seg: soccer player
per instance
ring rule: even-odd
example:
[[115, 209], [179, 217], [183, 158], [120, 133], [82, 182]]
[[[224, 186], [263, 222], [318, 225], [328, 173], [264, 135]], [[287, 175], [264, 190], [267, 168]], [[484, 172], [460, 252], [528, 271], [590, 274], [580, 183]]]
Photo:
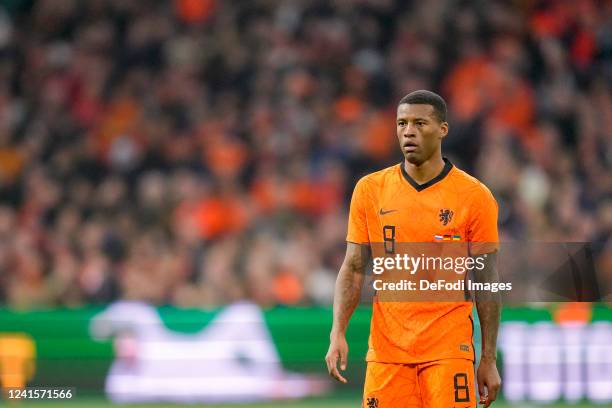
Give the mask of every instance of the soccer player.
[[[330, 375], [342, 383], [347, 382], [338, 369], [346, 370], [348, 350], [345, 334], [350, 318], [360, 299], [365, 270], [376, 243], [397, 242], [435, 242], [448, 237], [466, 243], [471, 257], [486, 255], [483, 270], [474, 270], [475, 281], [494, 282], [498, 279], [495, 261], [498, 244], [497, 217], [497, 203], [488, 189], [476, 179], [456, 167], [441, 154], [441, 144], [448, 132], [446, 102], [438, 95], [429, 91], [419, 90], [402, 97], [397, 109], [397, 135], [404, 158], [402, 163], [365, 176], [356, 184], [350, 206], [346, 254], [336, 282], [329, 350], [325, 358]], [[449, 302], [381, 302], [374, 298], [363, 400], [364, 408], [410, 408], [414, 407], [459, 408], [475, 407], [473, 330], [472, 305], [471, 301]], [[496, 342], [500, 316], [500, 303], [498, 299], [476, 294], [476, 305], [481, 324], [482, 338], [482, 354], [476, 375], [481, 404], [488, 407], [496, 398], [501, 382], [496, 365]]]

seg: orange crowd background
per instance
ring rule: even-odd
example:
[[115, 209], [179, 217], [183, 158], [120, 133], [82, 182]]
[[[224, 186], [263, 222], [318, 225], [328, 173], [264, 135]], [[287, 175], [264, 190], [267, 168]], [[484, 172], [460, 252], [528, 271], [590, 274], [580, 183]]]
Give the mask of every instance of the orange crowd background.
[[214, 306], [248, 298], [262, 305], [329, 304], [336, 274], [344, 254], [348, 201], [357, 178], [402, 160], [395, 138], [395, 111], [398, 100], [413, 89], [429, 89], [440, 93], [448, 101], [450, 133], [442, 148], [454, 164], [478, 177], [491, 188], [499, 203], [501, 240], [592, 242], [597, 270], [612, 280], [612, 142], [612, 3], [604, 1], [490, 1], [296, 0], [208, 1], [96, 0], [8, 0], [0, 8], [0, 303], [17, 308], [84, 305], [128, 298], [181, 306]]

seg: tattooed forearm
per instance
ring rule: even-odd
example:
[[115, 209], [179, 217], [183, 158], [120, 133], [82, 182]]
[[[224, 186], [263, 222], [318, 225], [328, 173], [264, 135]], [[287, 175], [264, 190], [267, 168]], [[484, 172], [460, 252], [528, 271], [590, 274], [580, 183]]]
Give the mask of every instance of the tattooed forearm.
[[[501, 300], [499, 293], [495, 293], [487, 291], [476, 291], [476, 305], [481, 327], [482, 341], [482, 358], [491, 359], [496, 359], [496, 345], [500, 319]], [[474, 271], [475, 281], [483, 283], [494, 283], [499, 281], [498, 271], [496, 265], [496, 254], [492, 253], [487, 255], [484, 268], [479, 271], [475, 269]]]
[[365, 268], [369, 260], [370, 255], [368, 246], [351, 243], [348, 243], [346, 256], [339, 272], [336, 282], [334, 297], [333, 312], [333, 322], [332, 333], [345, 333], [349, 320], [358, 304], [361, 296], [361, 290], [364, 278]]

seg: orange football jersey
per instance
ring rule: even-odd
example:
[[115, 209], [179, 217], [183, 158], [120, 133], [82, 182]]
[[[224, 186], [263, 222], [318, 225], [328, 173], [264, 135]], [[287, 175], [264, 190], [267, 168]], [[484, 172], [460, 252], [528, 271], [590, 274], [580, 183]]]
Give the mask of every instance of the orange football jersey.
[[[478, 180], [453, 165], [445, 158], [445, 167], [439, 175], [427, 183], [419, 185], [407, 174], [402, 163], [365, 176], [357, 183], [351, 200], [347, 241], [372, 246], [383, 243], [390, 238], [399, 243], [423, 243], [445, 241], [457, 241], [466, 243], [466, 255], [478, 255], [495, 251], [498, 247], [497, 204], [489, 190]], [[474, 359], [472, 306], [472, 302], [385, 302], [374, 297], [367, 361], [411, 364], [450, 358]]]

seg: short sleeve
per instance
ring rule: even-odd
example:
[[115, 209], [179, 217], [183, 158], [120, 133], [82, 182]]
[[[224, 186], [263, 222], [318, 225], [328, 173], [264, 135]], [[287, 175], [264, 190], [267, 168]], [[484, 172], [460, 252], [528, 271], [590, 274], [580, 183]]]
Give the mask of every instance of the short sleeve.
[[356, 185], [351, 199], [348, 224], [347, 241], [359, 244], [370, 243], [367, 225], [366, 211], [367, 193], [365, 180], [361, 179]]
[[478, 255], [497, 251], [499, 247], [498, 222], [498, 205], [493, 195], [485, 186], [481, 184], [472, 199], [470, 221], [468, 229], [468, 241], [470, 244], [470, 251], [471, 255]]

